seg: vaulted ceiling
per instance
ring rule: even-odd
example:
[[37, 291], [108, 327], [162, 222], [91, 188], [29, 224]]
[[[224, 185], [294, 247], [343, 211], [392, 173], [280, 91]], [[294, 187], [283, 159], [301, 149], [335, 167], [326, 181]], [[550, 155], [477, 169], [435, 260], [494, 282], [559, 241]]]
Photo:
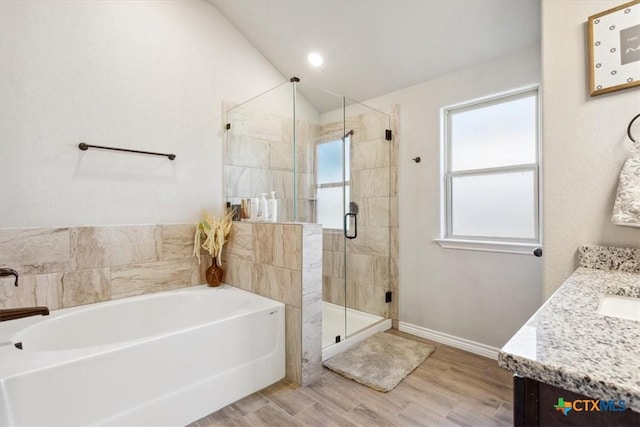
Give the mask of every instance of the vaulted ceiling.
[[[425, 81], [429, 79], [540, 43], [540, 0], [208, 0], [286, 77], [296, 76], [313, 86], [362, 101]], [[307, 61], [307, 55], [312, 49], [324, 55], [324, 66], [314, 69]], [[319, 99], [315, 104], [319, 110], [325, 109]]]

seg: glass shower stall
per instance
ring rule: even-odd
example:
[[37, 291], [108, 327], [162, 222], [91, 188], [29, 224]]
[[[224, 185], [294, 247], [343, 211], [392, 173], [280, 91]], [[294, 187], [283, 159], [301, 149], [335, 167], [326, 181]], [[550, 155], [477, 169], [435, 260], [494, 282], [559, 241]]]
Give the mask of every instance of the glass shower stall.
[[391, 326], [393, 274], [396, 268], [397, 254], [392, 251], [397, 235], [397, 227], [392, 214], [393, 208], [397, 211], [396, 174], [391, 112], [382, 112], [355, 101], [304, 84], [295, 78], [247, 101], [226, 109], [226, 132], [223, 149], [224, 169], [224, 193], [228, 203], [235, 206], [243, 199], [260, 197], [274, 191], [278, 207], [277, 222], [302, 222], [323, 224], [323, 293], [322, 332], [323, 359], [330, 357], [355, 341]]

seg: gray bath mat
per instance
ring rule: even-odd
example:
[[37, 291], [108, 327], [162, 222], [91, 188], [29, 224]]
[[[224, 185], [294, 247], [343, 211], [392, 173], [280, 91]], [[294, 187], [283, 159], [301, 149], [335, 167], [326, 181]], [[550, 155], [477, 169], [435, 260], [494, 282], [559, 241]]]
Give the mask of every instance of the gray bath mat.
[[353, 380], [379, 391], [387, 392], [393, 389], [434, 351], [435, 346], [407, 339], [384, 332], [379, 332], [348, 350], [325, 361], [323, 366], [345, 377]]

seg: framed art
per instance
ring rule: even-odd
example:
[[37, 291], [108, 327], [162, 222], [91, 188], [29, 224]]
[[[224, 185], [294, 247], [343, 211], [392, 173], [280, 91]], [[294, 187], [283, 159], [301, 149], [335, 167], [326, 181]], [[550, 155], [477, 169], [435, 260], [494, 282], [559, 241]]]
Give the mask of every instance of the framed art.
[[588, 22], [590, 96], [595, 96], [640, 85], [640, 0], [635, 0], [589, 17]]

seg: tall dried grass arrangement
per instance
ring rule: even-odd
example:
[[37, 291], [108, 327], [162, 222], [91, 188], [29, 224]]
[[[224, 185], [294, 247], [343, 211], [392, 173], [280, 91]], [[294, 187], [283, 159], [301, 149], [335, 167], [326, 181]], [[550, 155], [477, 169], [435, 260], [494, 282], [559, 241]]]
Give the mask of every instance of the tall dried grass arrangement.
[[194, 241], [194, 255], [197, 257], [200, 264], [200, 248], [206, 250], [211, 256], [215, 258], [218, 265], [222, 265], [221, 257], [223, 246], [227, 242], [226, 238], [230, 232], [232, 227], [232, 220], [233, 212], [231, 212], [219, 220], [205, 212], [203, 219], [198, 225], [195, 232]]

